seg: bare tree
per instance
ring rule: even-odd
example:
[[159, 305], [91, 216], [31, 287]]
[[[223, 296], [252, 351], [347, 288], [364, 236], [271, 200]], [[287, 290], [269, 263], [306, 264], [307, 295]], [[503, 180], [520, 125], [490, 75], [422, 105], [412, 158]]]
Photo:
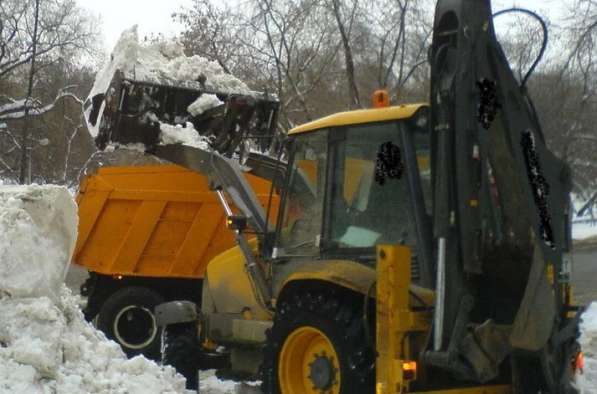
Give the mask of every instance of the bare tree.
[[353, 0], [349, 7], [345, 7], [340, 0], [331, 0], [332, 9], [340, 36], [343, 48], [345, 72], [346, 74], [346, 81], [348, 88], [350, 103], [350, 108], [357, 108], [361, 107], [361, 103], [359, 91], [356, 80], [355, 66], [351, 41], [351, 34], [354, 21], [359, 5], [359, 0]]
[[[30, 152], [32, 143], [39, 147], [38, 141], [53, 141], [51, 134], [56, 132], [63, 133], [62, 129], [47, 128], [46, 121], [53, 108], [66, 99], [79, 100], [77, 95], [86, 94], [80, 90], [51, 83], [62, 79], [62, 70], [72, 64], [80, 63], [80, 57], [91, 53], [95, 45], [97, 34], [95, 21], [87, 16], [76, 4], [75, 0], [1, 0], [0, 5], [0, 86], [2, 90], [0, 97], [0, 139], [0, 166], [6, 176], [19, 179], [22, 184], [28, 177], [30, 166]], [[21, 134], [18, 139], [13, 131], [21, 129]], [[44, 148], [51, 151], [51, 147]]]
[[[35, 0], [34, 17], [34, 23], [31, 47], [30, 66], [27, 88], [27, 92], [25, 100], [24, 119], [25, 119], [22, 130], [21, 147], [20, 173], [19, 178], [19, 183], [24, 184], [26, 180], [29, 184], [31, 181], [30, 167], [31, 169], [29, 146], [29, 112], [34, 80], [37, 51], [38, 32], [39, 22], [39, 12], [40, 0]], [[27, 172], [29, 176], [27, 178]]]
[[370, 92], [383, 86], [393, 91], [394, 96], [412, 96], [419, 100], [425, 98], [426, 56], [431, 28], [431, 13], [426, 7], [431, 0], [382, 0], [374, 3], [355, 0], [249, 0], [240, 3], [233, 9], [210, 0], [196, 0], [192, 8], [176, 13], [175, 18], [184, 22], [186, 27], [182, 38], [189, 52], [215, 59], [229, 71], [248, 82], [254, 89], [275, 92], [281, 101], [280, 125], [282, 129], [343, 109], [364, 107], [363, 92]]

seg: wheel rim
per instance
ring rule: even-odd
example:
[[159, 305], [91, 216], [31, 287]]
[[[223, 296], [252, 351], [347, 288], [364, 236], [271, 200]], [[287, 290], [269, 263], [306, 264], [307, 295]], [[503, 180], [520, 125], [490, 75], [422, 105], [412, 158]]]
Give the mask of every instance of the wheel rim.
[[292, 332], [285, 341], [278, 360], [278, 376], [281, 393], [286, 394], [339, 394], [341, 383], [338, 356], [332, 343], [324, 333], [314, 327], [300, 327]]
[[157, 335], [158, 331], [156, 322], [153, 313], [147, 308], [135, 305], [129, 305], [119, 311], [114, 320], [113, 326], [113, 330], [116, 340], [125, 347], [136, 350], [143, 349], [153, 342]]

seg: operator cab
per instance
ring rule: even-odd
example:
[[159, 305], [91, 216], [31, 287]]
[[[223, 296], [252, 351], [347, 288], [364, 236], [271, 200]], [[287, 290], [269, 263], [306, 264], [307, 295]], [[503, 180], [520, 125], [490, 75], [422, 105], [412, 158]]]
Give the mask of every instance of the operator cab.
[[[375, 262], [375, 246], [382, 244], [400, 244], [410, 246], [416, 257], [424, 247], [417, 247], [426, 237], [428, 218], [431, 207], [430, 140], [428, 129], [428, 108], [423, 105], [411, 105], [339, 113], [304, 125], [290, 131], [289, 161], [287, 183], [282, 198], [282, 214], [277, 225], [276, 254], [278, 258], [303, 256], [311, 258], [355, 260], [370, 264]], [[416, 280], [420, 272], [413, 272]], [[415, 201], [425, 201], [419, 205]]]

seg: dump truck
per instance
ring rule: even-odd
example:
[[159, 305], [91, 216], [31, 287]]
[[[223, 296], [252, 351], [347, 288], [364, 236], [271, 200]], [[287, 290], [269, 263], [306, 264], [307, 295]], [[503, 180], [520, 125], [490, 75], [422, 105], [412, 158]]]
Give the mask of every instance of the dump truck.
[[[79, 232], [74, 258], [75, 263], [87, 269], [90, 275], [81, 288], [81, 294], [88, 299], [85, 316], [119, 344], [129, 356], [140, 354], [156, 359], [160, 357], [160, 330], [156, 325], [152, 309], [162, 302], [174, 299], [185, 299], [200, 303], [202, 283], [208, 261], [235, 244], [234, 238], [225, 227], [226, 216], [210, 188], [207, 175], [155, 159], [150, 152], [161, 144], [185, 142], [210, 148], [229, 157], [235, 156], [243, 165], [242, 175], [259, 197], [260, 204], [269, 206], [271, 215], [276, 215], [278, 199], [271, 181], [277, 160], [259, 152], [273, 142], [279, 103], [275, 96], [248, 90], [230, 76], [224, 80], [237, 84], [241, 92], [219, 90], [203, 73], [192, 80], [179, 80], [156, 70], [158, 60], [179, 62], [198, 61], [181, 55], [174, 59], [166, 59], [157, 51], [136, 45], [133, 32], [124, 33], [111, 60], [100, 73], [84, 107], [87, 124], [100, 151], [87, 167], [76, 198], [79, 208]], [[152, 64], [144, 69], [143, 59], [136, 59], [132, 67], [122, 61], [122, 56], [150, 50]], [[188, 138], [176, 139], [184, 132]]]
[[[84, 312], [87, 319], [96, 321], [97, 327], [118, 343], [129, 356], [140, 354], [159, 359], [160, 334], [153, 315], [153, 308], [164, 301], [182, 299], [200, 302], [201, 286], [207, 264], [212, 258], [235, 245], [234, 238], [225, 225], [225, 214], [208, 185], [207, 177], [176, 165], [154, 164], [155, 165], [102, 167], [82, 180], [76, 200], [79, 208], [78, 236], [73, 261], [88, 270], [89, 277], [82, 286], [81, 295], [88, 297]], [[248, 172], [246, 178], [263, 205], [268, 204], [271, 182]], [[277, 197], [274, 197], [272, 216], [277, 205]]]
[[197, 369], [218, 367], [228, 377], [260, 379], [264, 393], [303, 394], [421, 393], [434, 394], [576, 394], [573, 379], [582, 364], [582, 353], [577, 342], [580, 309], [574, 305], [570, 280], [570, 170], [549, 149], [525, 84], [532, 73], [517, 81], [495, 35], [490, 0], [438, 0], [429, 57], [431, 69], [430, 103], [388, 106], [384, 93], [374, 97], [381, 107], [334, 114], [291, 129], [283, 147], [287, 161], [277, 163], [282, 181], [278, 219], [272, 223], [241, 171], [238, 162], [213, 151], [183, 145], [153, 147], [152, 154], [208, 176], [238, 245], [209, 261], [200, 305], [189, 301], [172, 301], [155, 307], [156, 320], [164, 327], [163, 360], [185, 375], [189, 387], [197, 386]]

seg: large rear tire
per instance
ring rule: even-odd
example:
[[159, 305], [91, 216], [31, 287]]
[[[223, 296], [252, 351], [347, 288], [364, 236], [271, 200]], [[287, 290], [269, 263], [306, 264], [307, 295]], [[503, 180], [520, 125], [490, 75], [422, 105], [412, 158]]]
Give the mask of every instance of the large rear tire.
[[197, 335], [196, 323], [179, 323], [165, 327], [162, 336], [162, 364], [169, 365], [173, 367], [182, 375], [186, 378], [186, 388], [192, 390], [196, 390], [198, 385], [198, 373], [201, 359], [200, 354], [201, 350]]
[[129, 358], [141, 354], [153, 360], [160, 360], [160, 330], [156, 323], [154, 312], [154, 307], [164, 302], [163, 298], [159, 293], [144, 287], [131, 286], [120, 289], [109, 296], [101, 307], [97, 316], [97, 327], [104, 332], [106, 336], [118, 343]]
[[324, 289], [319, 291], [299, 291], [279, 302], [273, 327], [268, 333], [268, 338], [264, 352], [264, 359], [262, 367], [262, 388], [265, 394], [365, 394], [374, 392], [374, 377], [375, 355], [368, 345], [362, 317], [362, 301], [358, 297], [345, 294], [333, 293]]

